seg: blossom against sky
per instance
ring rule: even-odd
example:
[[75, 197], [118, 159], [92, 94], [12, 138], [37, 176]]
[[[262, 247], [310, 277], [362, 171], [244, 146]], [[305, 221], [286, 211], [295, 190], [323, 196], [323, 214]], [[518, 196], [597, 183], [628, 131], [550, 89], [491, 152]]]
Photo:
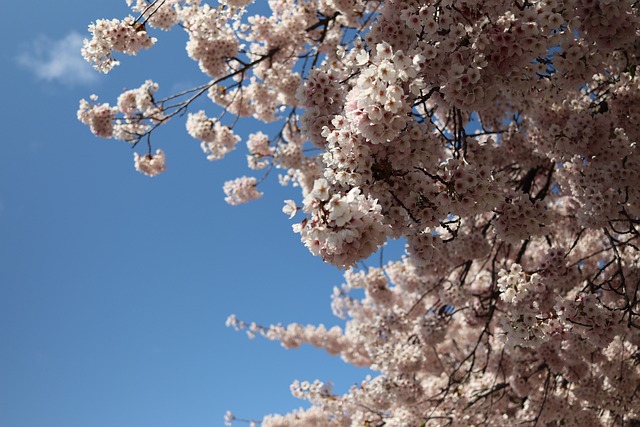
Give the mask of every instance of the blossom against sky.
[[[290, 396], [289, 385], [295, 380], [338, 380], [336, 391], [343, 391], [367, 374], [311, 348], [287, 351], [271, 341], [253, 340], [224, 326], [229, 314], [264, 324], [293, 322], [336, 324], [329, 307], [332, 286], [344, 282], [341, 273], [307, 252], [282, 209], [284, 199], [297, 199], [297, 191], [279, 187], [275, 174], [266, 183], [269, 193], [252, 204], [234, 207], [224, 202], [223, 183], [246, 172], [246, 152], [243, 148], [229, 154], [224, 162], [209, 163], [196, 142], [185, 133], [184, 117], [157, 135], [155, 143], [167, 153], [167, 171], [152, 179], [135, 171], [133, 152], [126, 143], [98, 140], [75, 118], [79, 100], [95, 93], [104, 98], [141, 85], [152, 73], [164, 95], [204, 82], [197, 64], [185, 57], [183, 35], [158, 33], [158, 46], [133, 58], [120, 58], [124, 64], [109, 75], [89, 74], [76, 49], [79, 35], [85, 38], [88, 24], [97, 19], [128, 14], [125, 2], [71, 1], [62, 9], [57, 3], [38, 1], [7, 3], [0, 32], [4, 41], [2, 52], [3, 134], [0, 156], [0, 425], [13, 427], [202, 426], [221, 425], [226, 409], [251, 419], [273, 412], [287, 412], [306, 403]], [[253, 123], [237, 130], [243, 138], [258, 130]]]

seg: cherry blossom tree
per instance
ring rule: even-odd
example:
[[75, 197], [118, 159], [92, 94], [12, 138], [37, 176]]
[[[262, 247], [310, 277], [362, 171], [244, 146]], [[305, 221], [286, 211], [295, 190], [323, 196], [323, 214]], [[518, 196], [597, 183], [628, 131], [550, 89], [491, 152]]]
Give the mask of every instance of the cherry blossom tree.
[[[135, 16], [92, 23], [81, 53], [100, 72], [107, 73], [119, 64], [117, 57], [153, 47], [162, 30], [187, 31], [186, 51], [204, 73], [206, 83], [178, 94], [162, 95], [158, 84], [150, 80], [119, 95], [114, 107], [93, 97], [81, 101], [77, 116], [96, 136], [123, 140], [136, 148], [135, 168], [150, 177], [166, 170], [160, 127], [187, 114], [186, 128], [210, 160], [220, 160], [242, 142], [233, 129], [245, 117], [281, 124], [276, 134], [252, 133], [246, 141], [248, 168], [259, 174], [278, 174], [280, 183], [300, 188], [300, 200], [285, 200], [283, 211], [294, 220], [293, 228], [309, 251], [345, 271], [345, 284], [333, 290], [333, 312], [344, 321], [344, 328], [297, 324], [264, 326], [229, 317], [228, 325], [294, 348], [307, 343], [378, 373], [338, 396], [323, 382], [294, 382], [292, 394], [310, 402], [310, 408], [283, 415], [267, 415], [260, 421], [264, 427], [307, 426], [640, 426], [640, 149], [640, 21], [639, 2], [628, 0], [268, 0], [268, 13], [254, 14], [251, 0], [221, 0], [214, 5], [198, 0], [126, 0]], [[242, 176], [223, 185], [227, 202], [236, 205], [263, 196], [258, 187], [264, 178]], [[405, 239], [406, 256], [378, 267], [357, 269], [357, 265], [391, 239]], [[192, 111], [193, 100], [209, 97], [211, 110]], [[243, 421], [228, 412], [226, 422]]]

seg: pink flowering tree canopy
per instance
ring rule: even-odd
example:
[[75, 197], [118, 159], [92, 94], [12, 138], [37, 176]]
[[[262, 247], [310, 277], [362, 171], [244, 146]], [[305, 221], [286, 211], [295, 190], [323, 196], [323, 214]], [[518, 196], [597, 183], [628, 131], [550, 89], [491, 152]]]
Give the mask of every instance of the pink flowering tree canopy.
[[[119, 95], [113, 106], [94, 97], [79, 102], [78, 118], [98, 137], [122, 140], [134, 146], [135, 169], [151, 177], [165, 171], [173, 145], [162, 139], [162, 125], [178, 120], [211, 160], [218, 160], [245, 143], [249, 168], [223, 185], [227, 201], [234, 206], [263, 196], [258, 188], [266, 175], [277, 174], [281, 183], [300, 188], [299, 200], [285, 200], [283, 209], [307, 250], [344, 271], [345, 283], [333, 291], [332, 309], [345, 325], [328, 329], [321, 325], [262, 326], [229, 316], [228, 325], [279, 342], [289, 349], [308, 343], [377, 373], [338, 396], [324, 382], [294, 382], [293, 394], [310, 402], [309, 408], [282, 415], [267, 415], [259, 422], [265, 427], [306, 426], [640, 426], [640, 78], [640, 5], [632, 0], [267, 0], [257, 15], [253, 0], [221, 0], [213, 5], [201, 0], [126, 0], [132, 16], [92, 23], [81, 54], [100, 72], [107, 73], [119, 64], [117, 58], [151, 48], [164, 31], [186, 31], [186, 54], [200, 66], [204, 84], [178, 94], [164, 94], [154, 80]], [[357, 269], [358, 263], [380, 249], [390, 238], [406, 241], [406, 256], [378, 267]], [[279, 133], [252, 133], [244, 142], [233, 130], [247, 117], [279, 125]], [[211, 109], [194, 111], [193, 100], [209, 97]], [[227, 424], [244, 421], [228, 412]]]

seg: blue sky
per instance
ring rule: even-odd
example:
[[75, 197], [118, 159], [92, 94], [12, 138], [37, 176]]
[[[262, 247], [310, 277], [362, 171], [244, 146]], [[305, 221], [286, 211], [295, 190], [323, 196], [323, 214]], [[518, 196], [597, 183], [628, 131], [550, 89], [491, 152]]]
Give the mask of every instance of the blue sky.
[[[225, 318], [233, 312], [241, 319], [265, 324], [287, 322], [339, 324], [329, 311], [331, 288], [342, 283], [342, 273], [311, 256], [291, 230], [291, 222], [281, 211], [284, 198], [300, 199], [295, 189], [279, 187], [275, 173], [262, 187], [264, 199], [235, 208], [225, 204], [221, 185], [227, 180], [247, 174], [244, 145], [220, 162], [209, 163], [196, 141], [189, 137], [180, 118], [154, 137], [155, 147], [166, 152], [168, 171], [153, 180], [134, 171], [132, 149], [124, 142], [96, 139], [75, 117], [79, 99], [94, 93], [112, 104], [123, 88], [136, 88], [150, 77], [160, 84], [160, 97], [207, 81], [184, 51], [185, 35], [180, 31], [157, 34], [158, 46], [134, 58], [120, 57], [123, 64], [107, 76], [95, 73], [80, 59], [78, 48], [91, 20], [125, 16], [128, 12], [125, 1], [72, 0], [62, 3], [39, 1], [4, 3], [0, 29], [4, 47], [0, 50], [3, 136], [0, 146], [0, 423], [4, 427], [193, 427], [222, 425], [226, 409], [249, 419], [273, 412], [287, 412], [306, 403], [290, 397], [289, 386], [294, 379], [333, 381], [340, 393], [367, 374], [313, 348], [285, 351], [279, 344], [260, 339], [253, 340], [224, 326]], [[256, 122], [243, 122], [238, 133], [245, 136], [258, 128]], [[195, 108], [208, 108], [206, 101]]]

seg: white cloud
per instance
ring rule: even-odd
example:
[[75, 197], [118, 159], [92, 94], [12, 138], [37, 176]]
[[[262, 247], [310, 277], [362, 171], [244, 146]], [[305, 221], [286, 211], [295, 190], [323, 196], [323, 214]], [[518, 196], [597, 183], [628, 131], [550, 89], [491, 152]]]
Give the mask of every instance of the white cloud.
[[47, 81], [56, 81], [66, 84], [88, 84], [96, 82], [99, 77], [97, 72], [82, 58], [80, 51], [84, 37], [76, 32], [72, 32], [60, 40], [55, 40], [45, 36], [41, 36], [29, 45], [23, 47], [23, 51], [17, 56], [17, 62], [35, 74], [37, 78]]

